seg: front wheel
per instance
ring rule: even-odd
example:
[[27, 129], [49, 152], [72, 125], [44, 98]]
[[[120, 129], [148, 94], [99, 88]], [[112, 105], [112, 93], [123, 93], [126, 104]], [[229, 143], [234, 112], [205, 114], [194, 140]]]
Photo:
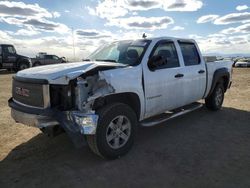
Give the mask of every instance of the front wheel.
[[106, 106], [98, 111], [99, 118], [96, 133], [95, 135], [88, 135], [86, 136], [88, 144], [92, 151], [102, 157], [109, 159], [114, 159], [119, 157], [127, 153], [131, 148], [133, 144], [136, 132], [137, 126], [137, 119], [136, 115], [132, 109], [128, 105], [120, 103], [115, 103]]
[[211, 110], [216, 111], [220, 109], [221, 109], [224, 99], [224, 87], [222, 83], [220, 82], [219, 82], [214, 89], [211, 95], [205, 99], [205, 103], [207, 108]]

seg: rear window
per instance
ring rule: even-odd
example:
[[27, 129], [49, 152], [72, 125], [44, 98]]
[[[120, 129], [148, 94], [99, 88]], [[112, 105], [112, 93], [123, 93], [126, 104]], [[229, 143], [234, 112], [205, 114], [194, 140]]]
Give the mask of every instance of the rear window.
[[179, 42], [180, 47], [182, 52], [183, 57], [185, 66], [189, 66], [196, 65], [200, 64], [200, 57], [197, 49], [194, 43]]

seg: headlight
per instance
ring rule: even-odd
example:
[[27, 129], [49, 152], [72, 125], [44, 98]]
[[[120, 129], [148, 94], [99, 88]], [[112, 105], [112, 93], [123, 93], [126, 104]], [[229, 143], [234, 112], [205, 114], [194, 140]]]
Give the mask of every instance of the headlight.
[[83, 134], [95, 134], [96, 132], [98, 117], [98, 115], [94, 114], [84, 114], [82, 115], [78, 113], [74, 113], [76, 114], [72, 114], [74, 118], [75, 122], [79, 127], [80, 128], [80, 132]]

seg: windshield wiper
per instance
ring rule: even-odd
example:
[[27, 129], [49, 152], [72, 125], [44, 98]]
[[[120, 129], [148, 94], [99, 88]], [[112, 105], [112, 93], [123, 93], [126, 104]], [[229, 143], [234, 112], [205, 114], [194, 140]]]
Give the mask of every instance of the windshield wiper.
[[116, 62], [114, 63], [118, 62], [116, 60], [108, 59], [97, 59], [94, 61], [98, 61], [111, 62]]
[[82, 59], [82, 61], [90, 61], [90, 59]]

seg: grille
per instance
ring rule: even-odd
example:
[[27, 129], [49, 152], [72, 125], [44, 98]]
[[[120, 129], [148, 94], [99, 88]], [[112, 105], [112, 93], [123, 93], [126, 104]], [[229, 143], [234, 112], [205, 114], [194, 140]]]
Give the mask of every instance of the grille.
[[39, 84], [29, 83], [23, 82], [13, 79], [12, 90], [12, 95], [13, 97], [16, 101], [26, 105], [43, 108], [45, 103], [44, 101], [44, 97], [43, 95], [44, 91], [43, 86], [45, 85]]

